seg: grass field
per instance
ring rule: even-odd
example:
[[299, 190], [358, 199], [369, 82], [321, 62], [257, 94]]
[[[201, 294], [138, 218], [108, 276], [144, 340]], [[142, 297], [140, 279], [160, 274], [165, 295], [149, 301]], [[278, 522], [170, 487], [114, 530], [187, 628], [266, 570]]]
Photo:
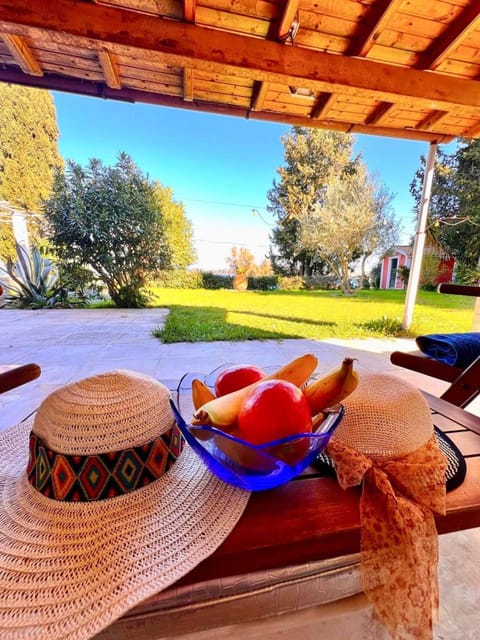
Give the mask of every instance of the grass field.
[[305, 338], [310, 339], [394, 336], [407, 335], [413, 337], [424, 333], [445, 332], [459, 332], [471, 330], [474, 300], [470, 298], [420, 291], [417, 298], [413, 322], [408, 333], [402, 332], [401, 325], [405, 295], [405, 291], [370, 290], [360, 291], [348, 298], [337, 291], [305, 291], [239, 292], [231, 290], [175, 289], [158, 289], [153, 290], [154, 297], [153, 306], [170, 307], [170, 312], [164, 329], [155, 330], [154, 334], [167, 343], [223, 340], [230, 341], [265, 339]]

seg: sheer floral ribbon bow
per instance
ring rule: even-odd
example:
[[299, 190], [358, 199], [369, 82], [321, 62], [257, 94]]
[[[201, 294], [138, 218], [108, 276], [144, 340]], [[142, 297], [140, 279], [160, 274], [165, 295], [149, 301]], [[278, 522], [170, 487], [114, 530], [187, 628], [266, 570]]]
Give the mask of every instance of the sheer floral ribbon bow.
[[437, 574], [438, 552], [438, 538], [432, 511], [445, 515], [445, 475], [447, 463], [433, 435], [423, 446], [402, 457], [386, 461], [375, 461], [338, 441], [332, 440], [327, 449], [332, 458], [340, 485], [345, 489], [364, 482], [360, 505], [361, 539], [361, 581], [362, 587], [376, 614], [395, 640], [431, 640], [433, 636], [433, 622], [438, 613], [438, 583]]

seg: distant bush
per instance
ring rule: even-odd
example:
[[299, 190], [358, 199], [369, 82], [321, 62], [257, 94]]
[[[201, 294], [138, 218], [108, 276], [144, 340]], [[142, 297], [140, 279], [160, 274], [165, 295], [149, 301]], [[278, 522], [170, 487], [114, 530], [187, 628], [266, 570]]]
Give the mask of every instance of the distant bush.
[[325, 290], [338, 289], [339, 287], [338, 278], [333, 275], [319, 275], [315, 276], [308, 276], [304, 277], [305, 288], [308, 290], [319, 290], [317, 289]]
[[279, 277], [275, 275], [271, 275], [267, 276], [248, 276], [248, 289], [251, 290], [269, 291], [278, 289], [279, 283]]
[[280, 276], [278, 282], [278, 288], [282, 290], [297, 290], [304, 289], [305, 285], [304, 278], [301, 276]]
[[189, 271], [181, 269], [177, 270], [165, 270], [160, 273], [159, 277], [155, 278], [155, 285], [162, 287], [171, 288], [194, 289], [203, 288], [203, 274], [199, 271]]
[[233, 289], [233, 276], [225, 275], [221, 275], [215, 274], [211, 272], [203, 272], [202, 275], [203, 284], [203, 288], [208, 289]]

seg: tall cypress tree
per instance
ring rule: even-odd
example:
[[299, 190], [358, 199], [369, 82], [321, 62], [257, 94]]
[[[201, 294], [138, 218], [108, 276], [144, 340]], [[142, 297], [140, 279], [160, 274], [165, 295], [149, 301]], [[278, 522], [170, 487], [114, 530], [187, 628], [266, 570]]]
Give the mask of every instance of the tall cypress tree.
[[[41, 201], [51, 196], [55, 167], [62, 164], [57, 144], [59, 135], [53, 98], [49, 92], [45, 90], [0, 83], [0, 200], [6, 200], [13, 206], [31, 211], [41, 211]], [[14, 255], [12, 227], [2, 219], [0, 223], [0, 260]]]

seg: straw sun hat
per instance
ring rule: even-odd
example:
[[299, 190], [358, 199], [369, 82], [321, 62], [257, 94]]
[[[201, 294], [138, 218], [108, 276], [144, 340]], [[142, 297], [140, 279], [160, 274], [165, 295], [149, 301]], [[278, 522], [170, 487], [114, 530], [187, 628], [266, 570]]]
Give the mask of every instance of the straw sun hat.
[[345, 401], [345, 415], [328, 445], [328, 452], [333, 460], [338, 479], [343, 489], [362, 484], [360, 504], [361, 548], [361, 584], [377, 616], [387, 628], [394, 639], [432, 640], [432, 623], [438, 611], [438, 540], [433, 513], [445, 514], [447, 457], [439, 445], [428, 405], [423, 396], [413, 385], [394, 376], [385, 374], [364, 374], [354, 392]]
[[249, 493], [227, 485], [212, 475], [183, 440], [173, 421], [167, 388], [153, 378], [129, 371], [113, 371], [91, 377], [60, 388], [44, 400], [35, 417], [0, 434], [0, 639], [5, 640], [65, 639], [78, 640], [90, 638], [137, 603], [172, 584], [213, 552], [231, 532], [247, 504]]

